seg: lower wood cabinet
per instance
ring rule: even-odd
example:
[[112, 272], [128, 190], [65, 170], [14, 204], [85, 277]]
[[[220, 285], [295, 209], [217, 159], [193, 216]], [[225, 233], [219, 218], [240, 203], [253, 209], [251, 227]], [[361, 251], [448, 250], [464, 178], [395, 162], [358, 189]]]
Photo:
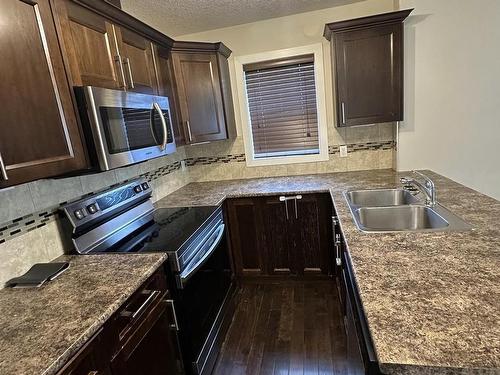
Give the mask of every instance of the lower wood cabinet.
[[180, 364], [177, 346], [177, 339], [175, 333], [172, 329], [172, 321], [169, 315], [169, 302], [164, 300], [156, 305], [144, 319], [141, 326], [137, 328], [120, 350], [114, 357], [111, 363], [112, 374], [132, 375], [141, 374], [178, 374], [180, 369]]
[[331, 199], [328, 194], [305, 194], [301, 195], [233, 199], [227, 201], [228, 223], [235, 266], [235, 272], [238, 276], [321, 275], [327, 275], [332, 272], [329, 257], [332, 242], [331, 237], [330, 224]]
[[173, 303], [166, 285], [165, 271], [161, 270], [155, 273], [104, 325], [102, 329], [59, 371], [57, 375], [129, 375], [146, 374], [151, 375], [170, 374], [174, 375], [183, 373], [182, 363], [177, 334], [177, 328]]
[[88, 341], [84, 346], [63, 368], [57, 375], [111, 375], [111, 368], [110, 370], [107, 350], [108, 346], [102, 329]]

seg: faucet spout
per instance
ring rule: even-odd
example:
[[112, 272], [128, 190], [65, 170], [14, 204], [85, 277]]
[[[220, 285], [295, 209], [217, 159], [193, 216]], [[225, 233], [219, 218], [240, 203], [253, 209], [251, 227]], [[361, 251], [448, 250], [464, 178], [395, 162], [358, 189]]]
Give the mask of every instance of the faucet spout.
[[401, 177], [400, 182], [406, 186], [414, 186], [423, 193], [425, 194], [426, 198], [426, 205], [432, 207], [436, 205], [437, 201], [437, 197], [435, 185], [433, 181], [429, 177], [418, 171], [413, 170], [412, 173], [420, 177], [424, 180], [423, 184], [419, 181], [414, 178], [410, 177]]

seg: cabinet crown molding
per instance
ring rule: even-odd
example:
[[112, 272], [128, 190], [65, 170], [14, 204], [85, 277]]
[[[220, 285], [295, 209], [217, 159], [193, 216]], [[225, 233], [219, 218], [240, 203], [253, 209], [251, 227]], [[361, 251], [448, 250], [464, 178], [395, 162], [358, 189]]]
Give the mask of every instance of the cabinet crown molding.
[[215, 52], [219, 53], [225, 57], [225, 58], [229, 58], [232, 52], [224, 43], [220, 42], [210, 43], [212, 42], [203, 42], [181, 41], [174, 41], [172, 47], [171, 51], [186, 52]]
[[122, 26], [130, 28], [151, 40], [156, 42], [161, 45], [168, 47], [172, 46], [174, 42], [173, 39], [162, 33], [136, 18], [114, 5], [105, 1], [99, 0], [70, 0], [105, 17]]
[[330, 41], [333, 33], [348, 31], [374, 26], [397, 23], [404, 21], [407, 17], [415, 8], [385, 13], [375, 15], [340, 21], [325, 24], [324, 32], [323, 36]]

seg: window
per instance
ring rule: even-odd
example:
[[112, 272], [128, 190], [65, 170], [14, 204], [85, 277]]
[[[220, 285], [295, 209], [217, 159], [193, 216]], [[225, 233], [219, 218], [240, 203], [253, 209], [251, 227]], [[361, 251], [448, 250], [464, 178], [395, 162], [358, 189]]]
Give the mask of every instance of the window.
[[265, 165], [327, 160], [326, 123], [324, 109], [324, 95], [321, 46], [316, 45], [241, 57], [236, 60], [236, 69], [240, 76], [237, 81], [240, 91], [240, 100], [243, 132], [248, 165]]
[[246, 89], [253, 143], [254, 158], [294, 155], [319, 154], [318, 124], [317, 119], [316, 96], [314, 73], [314, 55], [305, 55], [291, 58], [244, 65]]

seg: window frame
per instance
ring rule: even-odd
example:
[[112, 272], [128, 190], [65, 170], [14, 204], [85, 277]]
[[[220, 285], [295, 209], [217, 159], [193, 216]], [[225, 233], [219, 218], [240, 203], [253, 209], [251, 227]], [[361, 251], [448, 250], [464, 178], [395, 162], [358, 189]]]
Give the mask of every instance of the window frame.
[[[263, 166], [315, 162], [328, 160], [327, 116], [326, 111], [325, 80], [323, 57], [323, 45], [320, 43], [311, 45], [291, 48], [235, 57], [235, 69], [243, 138], [245, 150], [247, 166]], [[245, 73], [243, 66], [249, 64], [253, 64], [265, 61], [287, 58], [311, 54], [314, 56], [314, 72], [316, 91], [316, 99], [318, 126], [318, 134], [319, 154], [278, 156], [272, 157], [262, 157], [256, 158], [254, 154], [253, 139], [246, 87]]]

